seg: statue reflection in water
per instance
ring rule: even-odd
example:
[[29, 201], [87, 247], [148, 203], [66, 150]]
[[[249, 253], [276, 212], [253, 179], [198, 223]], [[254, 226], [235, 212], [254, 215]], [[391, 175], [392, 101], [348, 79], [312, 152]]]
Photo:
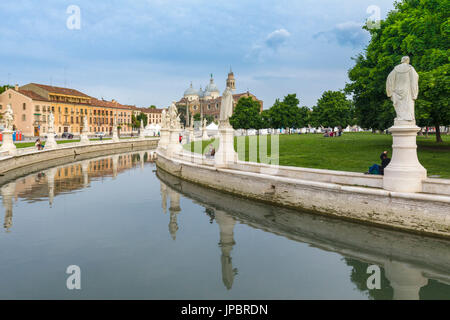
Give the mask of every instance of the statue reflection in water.
[[4, 222], [4, 226], [5, 230], [9, 233], [12, 226], [13, 208], [13, 201], [14, 193], [16, 188], [16, 184], [15, 182], [11, 182], [1, 187], [1, 189], [2, 203], [5, 210]]
[[[205, 211], [210, 219], [211, 225], [215, 219], [220, 229], [220, 240], [218, 245], [221, 250], [222, 281], [227, 289], [229, 290], [233, 287], [234, 278], [238, 273], [237, 268], [233, 268], [232, 261], [231, 252], [235, 244], [234, 237], [234, 227], [236, 222], [234, 218], [226, 212], [214, 209], [215, 208], [206, 208]], [[176, 234], [179, 228], [177, 220], [177, 216], [181, 212], [180, 201], [181, 194], [161, 181], [160, 189], [162, 202], [162, 207], [164, 214], [166, 211], [168, 197], [170, 204], [169, 211], [170, 213], [169, 232], [173, 240], [176, 240]]]
[[[234, 229], [237, 219], [248, 226], [266, 231], [302, 243], [342, 255], [346, 264], [351, 268], [351, 280], [360, 292], [372, 299], [394, 299], [398, 300], [437, 299], [450, 295], [450, 275], [447, 270], [450, 265], [450, 258], [447, 241], [376, 228], [358, 224], [330, 219], [308, 214], [300, 214], [296, 211], [264, 205], [258, 202], [243, 200], [175, 178], [160, 171], [158, 177], [166, 182], [160, 190], [181, 190], [182, 194], [204, 207], [211, 224], [216, 221], [220, 230], [220, 241], [222, 276], [223, 283], [229, 291], [232, 287], [237, 270], [232, 263], [232, 251], [234, 247]], [[379, 265], [381, 273], [381, 289], [370, 289], [367, 282], [371, 274], [367, 272], [372, 265]]]

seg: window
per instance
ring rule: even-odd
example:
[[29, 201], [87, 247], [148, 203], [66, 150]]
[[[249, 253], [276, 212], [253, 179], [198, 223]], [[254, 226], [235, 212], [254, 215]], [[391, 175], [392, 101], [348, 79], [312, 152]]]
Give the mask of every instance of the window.
[[26, 103], [23, 103], [23, 110], [26, 110]]
[[38, 105], [35, 106], [35, 111], [38, 112], [40, 111], [40, 106]]
[[52, 110], [54, 113], [55, 109], [54, 106], [52, 106]]
[[26, 116], [24, 113], [22, 116], [22, 121], [26, 121]]
[[0, 110], [2, 110], [2, 105], [0, 105]]

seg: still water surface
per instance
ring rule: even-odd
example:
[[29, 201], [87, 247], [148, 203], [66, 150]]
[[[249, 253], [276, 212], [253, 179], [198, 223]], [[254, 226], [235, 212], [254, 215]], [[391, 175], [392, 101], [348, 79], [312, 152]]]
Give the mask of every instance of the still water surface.
[[[395, 298], [450, 299], [450, 242], [379, 229], [274, 207], [226, 195], [181, 180], [157, 170], [150, 151], [129, 153], [80, 161], [34, 173], [7, 183], [0, 187], [4, 216], [3, 230], [0, 234], [0, 299], [293, 299], [391, 299]], [[81, 290], [68, 290], [66, 286], [66, 269], [70, 264], [81, 267]], [[380, 267], [380, 289], [367, 288], [368, 268], [373, 265]]]

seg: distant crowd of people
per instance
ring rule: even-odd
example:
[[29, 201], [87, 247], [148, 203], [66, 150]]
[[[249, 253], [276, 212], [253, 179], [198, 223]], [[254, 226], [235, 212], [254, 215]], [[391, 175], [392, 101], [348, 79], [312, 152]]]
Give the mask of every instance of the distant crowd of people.
[[339, 126], [337, 131], [330, 129], [325, 130], [323, 137], [333, 137], [342, 136], [343, 131], [342, 127]]

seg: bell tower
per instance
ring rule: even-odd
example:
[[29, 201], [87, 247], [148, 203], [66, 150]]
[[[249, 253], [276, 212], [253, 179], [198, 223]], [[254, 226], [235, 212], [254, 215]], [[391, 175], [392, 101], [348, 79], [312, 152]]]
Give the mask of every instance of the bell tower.
[[230, 90], [234, 90], [236, 89], [235, 84], [235, 80], [233, 72], [230, 66], [230, 72], [228, 73], [228, 77], [226, 82], [226, 86], [230, 88], [232, 89]]

